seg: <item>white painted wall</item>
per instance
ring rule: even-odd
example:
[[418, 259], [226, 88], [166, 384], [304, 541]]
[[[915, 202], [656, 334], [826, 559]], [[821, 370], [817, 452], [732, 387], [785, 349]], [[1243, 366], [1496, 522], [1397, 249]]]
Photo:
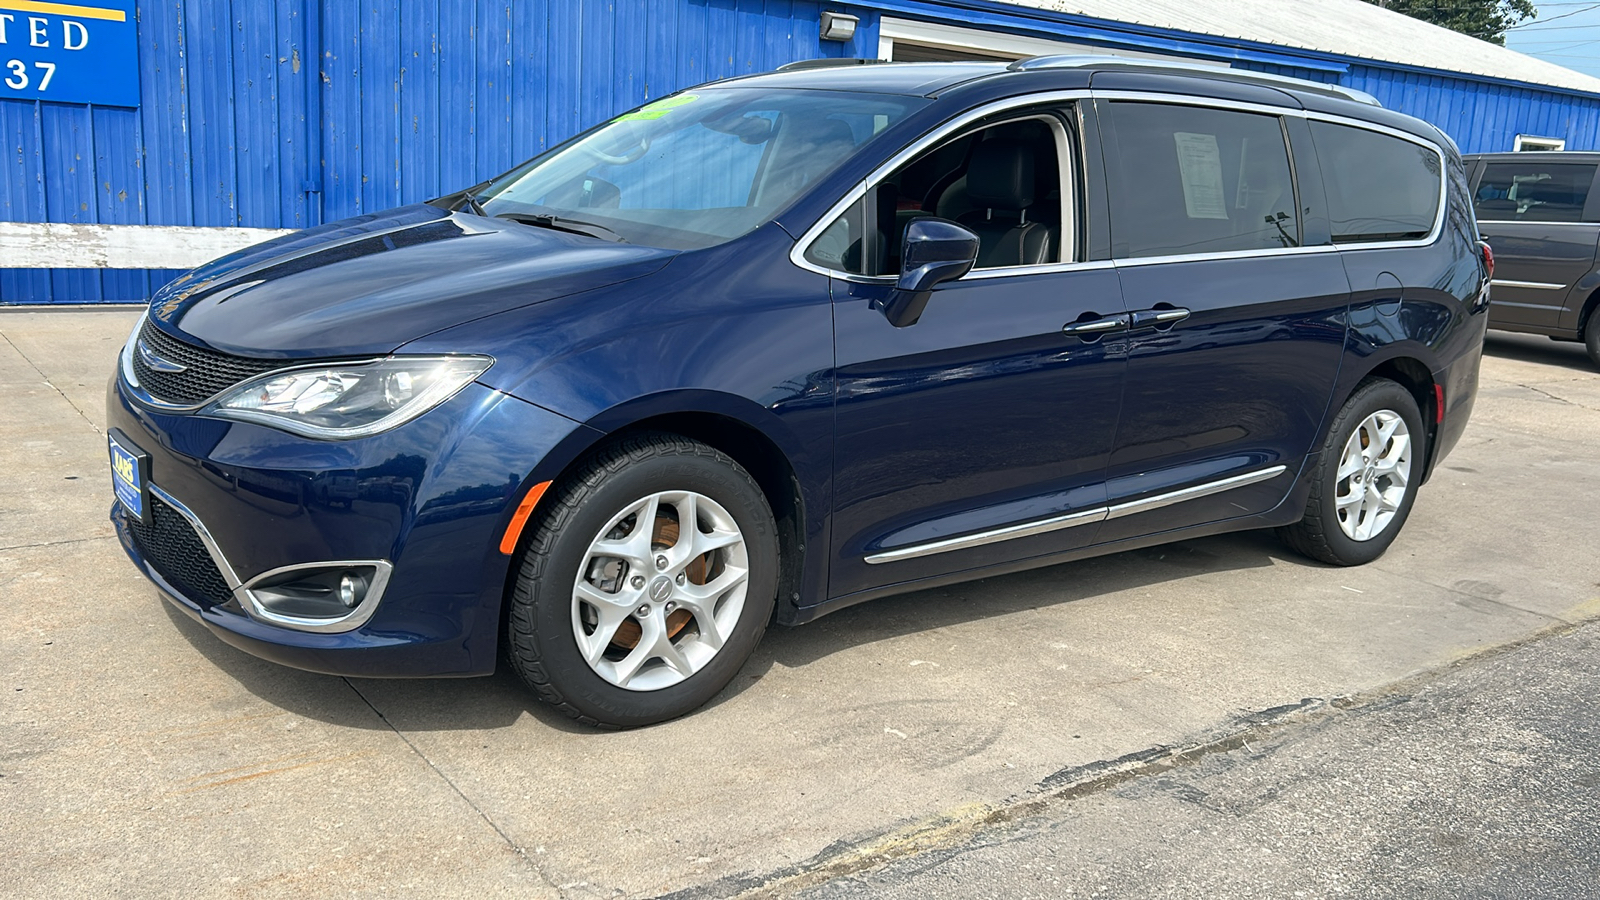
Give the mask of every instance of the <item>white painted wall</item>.
[[248, 228], [118, 225], [55, 224], [0, 222], [0, 268], [38, 268], [189, 269], [257, 243], [294, 232], [290, 230]]

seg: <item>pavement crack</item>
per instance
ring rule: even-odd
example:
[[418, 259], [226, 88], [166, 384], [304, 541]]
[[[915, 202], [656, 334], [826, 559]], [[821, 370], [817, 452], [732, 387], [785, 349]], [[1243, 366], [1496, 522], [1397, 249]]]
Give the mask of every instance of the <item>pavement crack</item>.
[[1544, 619], [1555, 625], [1571, 625], [1572, 621], [1563, 617], [1526, 608], [1477, 593], [1439, 584], [1420, 578], [1395, 572], [1374, 564], [1368, 564], [1368, 567], [1400, 579], [1427, 586], [1476, 601], [1500, 607], [1511, 611]]
[[0, 336], [13, 351], [36, 372], [42, 381], [49, 386], [82, 418], [86, 421], [95, 432], [104, 436], [104, 430], [96, 423], [61, 390], [26, 353], [21, 350], [4, 332], [0, 330]]
[[0, 552], [31, 549], [76, 544], [88, 542], [111, 540], [115, 539], [115, 535], [103, 535], [101, 536], [32, 543], [4, 546], [0, 546]]
[[569, 894], [553, 881], [550, 877], [517, 842], [476, 803], [442, 770], [363, 693], [347, 678], [340, 678], [406, 746], [415, 754], [490, 827], [515, 854], [521, 859], [560, 897], [565, 898]]
[[1600, 411], [1599, 409], [1561, 397], [1534, 385], [1518, 382], [1512, 382], [1516, 385], [1539, 394], [1545, 397], [1564, 404], [1591, 411]]
[[1331, 726], [1352, 716], [1365, 716], [1409, 703], [1416, 691], [1463, 667], [1498, 657], [1532, 643], [1571, 632], [1600, 616], [1569, 623], [1561, 620], [1528, 636], [1431, 668], [1361, 694], [1330, 698], [1308, 698], [1263, 710], [1243, 712], [1209, 732], [1182, 744], [1153, 746], [1114, 758], [1064, 768], [1040, 780], [1024, 793], [991, 803], [976, 803], [855, 840], [837, 840], [810, 859], [769, 872], [733, 874], [710, 883], [663, 895], [657, 900], [711, 900], [715, 898], [786, 898], [829, 882], [848, 880], [862, 884], [862, 877], [898, 861], [916, 858], [935, 866], [979, 847], [1004, 843], [1040, 825], [1075, 801], [1242, 749], [1253, 757], [1272, 753], [1290, 737]]

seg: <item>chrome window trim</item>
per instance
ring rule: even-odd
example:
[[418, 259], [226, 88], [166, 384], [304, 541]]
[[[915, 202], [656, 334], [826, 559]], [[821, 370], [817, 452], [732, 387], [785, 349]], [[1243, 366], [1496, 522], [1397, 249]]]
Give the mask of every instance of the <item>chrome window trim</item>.
[[863, 560], [870, 565], [905, 560], [1011, 540], [1142, 513], [1272, 479], [1287, 471], [1286, 464], [1271, 467], [1124, 503], [1078, 511], [961, 536], [886, 550], [866, 556]]
[[1499, 279], [1491, 279], [1490, 284], [1494, 286], [1549, 290], [1565, 290], [1569, 285], [1562, 283], [1548, 283]]
[[[972, 109], [942, 124], [886, 161], [850, 190], [797, 239], [789, 254], [791, 262], [804, 270], [850, 282], [873, 284], [893, 283], [893, 276], [863, 276], [817, 265], [804, 258], [805, 251], [836, 218], [899, 165], [962, 128], [982, 118], [1009, 110], [1040, 104], [1096, 100], [1168, 103], [1322, 121], [1367, 130], [1413, 143], [1432, 151], [1439, 158], [1439, 201], [1433, 226], [1427, 237], [1408, 240], [1330, 244], [1252, 251], [1231, 251], [1065, 263], [1051, 265], [977, 270], [960, 280], [1001, 277], [1102, 267], [1107, 264], [1118, 266], [1163, 264], [1172, 262], [1329, 252], [1347, 252], [1431, 246], [1441, 238], [1448, 212], [1449, 187], [1444, 150], [1435, 142], [1417, 135], [1377, 123], [1332, 113], [1199, 96], [1151, 92], [1075, 90], [1033, 94], [1006, 98]], [[1596, 222], [1538, 223], [1543, 224], [1586, 225], [1594, 227]], [[1480, 220], [1480, 224], [1500, 220]]]
[[[199, 517], [182, 502], [152, 482], [149, 486], [151, 493], [183, 516], [196, 533], [236, 599], [252, 619], [304, 632], [327, 633], [347, 632], [359, 627], [371, 618], [381, 600], [393, 569], [392, 563], [386, 560], [340, 560], [305, 563], [279, 567], [257, 575], [247, 583], [242, 582], [214, 538]], [[276, 614], [264, 608], [251, 592], [250, 586], [276, 574], [303, 568], [324, 568], [331, 566], [370, 566], [375, 568], [374, 578], [363, 601], [347, 615], [334, 619], [314, 619]]]

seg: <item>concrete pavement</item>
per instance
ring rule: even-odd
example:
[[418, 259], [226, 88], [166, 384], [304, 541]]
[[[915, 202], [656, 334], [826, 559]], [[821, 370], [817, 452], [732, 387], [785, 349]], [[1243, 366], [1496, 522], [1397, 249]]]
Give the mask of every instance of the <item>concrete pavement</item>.
[[698, 715], [634, 733], [592, 733], [544, 711], [510, 674], [460, 681], [368, 681], [312, 675], [271, 665], [227, 647], [168, 607], [125, 560], [105, 518], [111, 495], [102, 433], [104, 383], [136, 314], [126, 311], [0, 311], [0, 690], [0, 895], [33, 897], [75, 892], [288, 896], [396, 893], [589, 897], [784, 892], [875, 867], [948, 839], [1059, 774], [1156, 747], [1191, 745], [1248, 725], [1249, 713], [1315, 698], [1359, 697], [1472, 654], [1600, 614], [1600, 524], [1591, 513], [1600, 477], [1600, 380], [1577, 348], [1525, 337], [1492, 337], [1476, 416], [1461, 445], [1422, 492], [1406, 531], [1384, 559], [1362, 569], [1336, 570], [1299, 560], [1264, 533], [1210, 538], [898, 597], [844, 611], [805, 628], [771, 632], [737, 683]]

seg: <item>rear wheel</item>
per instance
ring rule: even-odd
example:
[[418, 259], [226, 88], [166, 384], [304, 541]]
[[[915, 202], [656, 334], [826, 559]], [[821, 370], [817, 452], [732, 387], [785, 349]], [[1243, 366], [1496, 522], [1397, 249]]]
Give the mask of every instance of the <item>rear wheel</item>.
[[678, 717], [703, 705], [732, 680], [755, 647], [772, 613], [779, 553], [773, 516], [759, 487], [736, 461], [705, 445], [676, 436], [654, 435], [631, 439], [600, 453], [566, 484], [541, 517], [522, 559], [509, 615], [508, 648], [513, 665], [539, 696], [573, 717], [597, 726], [632, 727]]
[[1299, 523], [1279, 530], [1286, 543], [1301, 553], [1324, 562], [1344, 566], [1365, 564], [1379, 557], [1393, 541], [1409, 515], [1424, 463], [1425, 436], [1417, 403], [1406, 389], [1391, 381], [1376, 379], [1363, 383], [1336, 416], [1319, 459], [1304, 517]]
[[1591, 311], [1584, 333], [1584, 341], [1588, 357], [1594, 365], [1600, 366], [1600, 309]]

